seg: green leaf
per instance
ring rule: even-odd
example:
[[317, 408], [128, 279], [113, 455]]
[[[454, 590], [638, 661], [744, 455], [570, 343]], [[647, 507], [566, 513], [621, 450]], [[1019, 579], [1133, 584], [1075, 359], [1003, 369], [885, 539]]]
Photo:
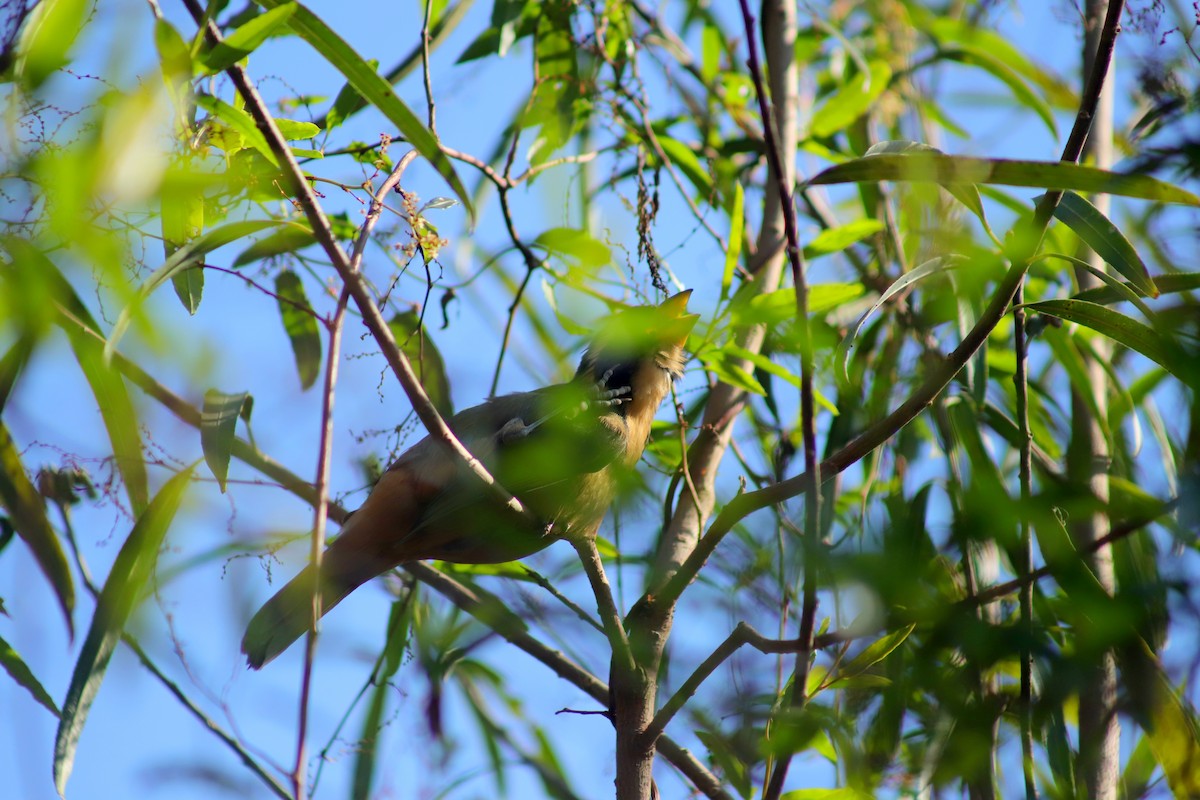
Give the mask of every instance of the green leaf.
[[281, 134], [286, 141], [308, 140], [313, 138], [319, 134], [321, 130], [319, 126], [311, 122], [276, 118], [275, 123]]
[[[104, 342], [88, 334], [59, 314], [57, 320], [66, 333], [77, 361], [92, 391], [112, 445], [114, 458], [122, 477], [135, 515], [144, 509], [148, 498], [147, 480], [136, 413], [123, 379], [104, 358]], [[94, 331], [98, 331], [98, 325], [56, 265], [39, 250], [24, 240], [10, 238], [4, 242], [13, 259], [13, 264], [25, 270], [36, 270], [39, 279], [49, 287], [55, 301]]]
[[1094, 251], [1118, 272], [1132, 283], [1142, 292], [1151, 297], [1157, 297], [1159, 292], [1144, 263], [1130, 242], [1112, 222], [1094, 205], [1081, 196], [1073, 192], [1065, 192], [1054, 212], [1054, 216], [1069, 227]]
[[226, 487], [227, 474], [234, 442], [237, 419], [241, 416], [248, 424], [253, 405], [253, 398], [246, 392], [227, 394], [211, 389], [205, 392], [202, 410], [200, 431], [202, 448], [205, 460], [218, 483], [223, 494]]
[[610, 263], [612, 256], [608, 246], [590, 236], [586, 231], [570, 228], [561, 227], [547, 230], [540, 234], [533, 242], [551, 252], [571, 257], [585, 267], [598, 267]]
[[[1187, 273], [1173, 273], [1161, 275], [1154, 279], [1155, 286], [1160, 295], [1193, 291], [1200, 288], [1200, 273], [1194, 272]], [[1102, 304], [1115, 303], [1127, 298], [1125, 294], [1110, 286], [1100, 286], [1077, 293], [1073, 299]], [[1124, 284], [1132, 291], [1137, 291], [1137, 287], [1132, 284]]]
[[744, 189], [740, 182], [734, 184], [734, 194], [731, 208], [729, 213], [730, 219], [730, 232], [725, 261], [721, 286], [722, 297], [727, 296], [737, 264], [741, 256], [744, 228]]
[[[1146, 728], [1146, 736], [1151, 750], [1161, 766], [1169, 787], [1176, 798], [1194, 798], [1200, 796], [1200, 732], [1194, 710], [1181, 697], [1160, 668], [1156, 672], [1157, 688], [1151, 724]], [[1147, 653], [1149, 662], [1157, 665], [1157, 658], [1151, 653]]]
[[1082, 325], [1110, 338], [1128, 348], [1142, 354], [1167, 370], [1187, 384], [1194, 385], [1197, 379], [1197, 367], [1178, 347], [1172, 340], [1139, 322], [1099, 304], [1078, 300], [1049, 300], [1027, 305], [1028, 309]]
[[665, 135], [659, 134], [657, 140], [668, 160], [683, 173], [698, 191], [700, 197], [706, 201], [713, 197], [714, 191], [712, 178], [694, 151], [684, 143]]
[[822, 231], [810, 243], [804, 247], [804, 255], [806, 259], [812, 259], [844, 250], [859, 241], [875, 234], [884, 229], [884, 224], [878, 220], [872, 219], [862, 219]]
[[222, 140], [216, 144], [230, 156], [238, 150], [247, 147], [252, 148], [275, 167], [279, 167], [279, 161], [251, 116], [246, 112], [210, 95], [198, 94], [193, 97], [196, 105], [210, 114], [241, 137], [236, 145]]
[[869, 155], [828, 168], [808, 181], [806, 185], [825, 185], [851, 182], [896, 181], [925, 181], [946, 185], [967, 183], [995, 184], [1075, 191], [1092, 194], [1103, 193], [1163, 202], [1200, 206], [1200, 197], [1175, 186], [1144, 175], [1124, 174], [1068, 163], [962, 157], [929, 152]]
[[297, 9], [296, 3], [285, 3], [256, 16], [232, 32], [208, 52], [204, 54], [201, 59], [209, 72], [214, 73], [227, 69], [253, 52], [270, 36], [284, 28]]
[[274, 9], [287, 5], [296, 5], [296, 11], [289, 23], [290, 27], [346, 78], [359, 94], [378, 109], [443, 177], [473, 218], [474, 212], [470, 197], [448, 157], [443, 154], [435, 136], [407, 106], [398, 98], [393, 89], [362, 57], [311, 11], [301, 4], [285, 4], [277, 0], [259, 0], [260, 4]]
[[442, 416], [448, 418], [453, 414], [449, 383], [443, 358], [415, 310], [395, 315], [388, 324], [400, 348], [409, 359], [429, 398]]
[[316, 318], [305, 292], [301, 278], [294, 272], [287, 270], [277, 276], [275, 286], [279, 311], [292, 348], [298, 371], [302, 389], [308, 389], [315, 382], [322, 359], [320, 336]]
[[906, 627], [888, 634], [875, 641], [849, 662], [844, 664], [837, 670], [833, 682], [843, 681], [860, 675], [873, 666], [886, 658], [905, 641], [915, 628], [915, 624], [911, 624]]
[[761, 384], [743, 365], [740, 357], [724, 349], [709, 349], [696, 354], [697, 358], [701, 361], [704, 367], [722, 382], [745, 391], [762, 396], [766, 396], [767, 392]]
[[859, 333], [870, 316], [892, 297], [918, 281], [930, 275], [959, 267], [967, 261], [963, 256], [951, 255], [929, 260], [911, 270], [900, 277], [887, 288], [873, 305], [861, 316], [851, 332], [839, 344], [836, 359], [841, 374], [848, 379], [848, 363], [850, 351]]
[[0, 361], [0, 412], [1, 414], [21, 372], [27, 364], [34, 347], [33, 337], [25, 335], [18, 338]]
[[0, 665], [17, 683], [28, 691], [36, 701], [45, 707], [56, 717], [60, 717], [60, 712], [52, 698], [18, 654], [7, 641], [0, 637]]
[[90, 4], [85, 0], [43, 0], [34, 6], [22, 29], [17, 49], [15, 72], [27, 88], [36, 89], [54, 72], [65, 66], [69, 61], [69, 52], [85, 24]]
[[858, 71], [844, 86], [839, 88], [814, 111], [810, 125], [811, 135], [818, 138], [831, 136], [848, 127], [864, 114], [888, 87], [892, 76], [891, 68], [884, 61], [870, 61], [868, 74]]
[[[166, 181], [160, 193], [161, 201], [161, 222], [165, 255], [168, 259], [181, 247], [201, 235], [204, 225], [204, 195], [181, 181]], [[176, 294], [190, 315], [195, 315], [201, 301], [204, 283], [203, 269], [194, 268], [184, 270], [171, 277]]]
[[28, 547], [48, 580], [63, 613], [69, 634], [73, 637], [74, 631], [72, 614], [75, 602], [74, 584], [66, 557], [54, 530], [47, 519], [44, 500], [28, 477], [18, 451], [6, 426], [0, 420], [0, 499], [17, 534]]
[[311, 227], [303, 220], [285, 222], [280, 229], [257, 241], [250, 245], [235, 258], [232, 265], [235, 268], [266, 258], [296, 251], [314, 243], [314, 239]]
[[99, 594], [93, 618], [76, 663], [64, 703], [54, 745], [53, 773], [55, 787], [60, 796], [64, 796], [80, 737], [91, 706], [98, 692], [114, 649], [123, 632], [124, 627], [148, 581], [167, 530], [175, 515], [194, 469], [190, 466], [168, 481], [145, 510], [139, 514], [137, 522], [117, 555], [104, 586]]

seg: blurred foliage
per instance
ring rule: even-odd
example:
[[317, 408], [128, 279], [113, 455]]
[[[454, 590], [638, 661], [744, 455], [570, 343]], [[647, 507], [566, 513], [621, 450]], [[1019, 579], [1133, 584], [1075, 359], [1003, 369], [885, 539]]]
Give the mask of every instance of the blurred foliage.
[[[1102, 653], [1117, 654], [1120, 717], [1133, 744], [1123, 762], [1122, 797], [1200, 795], [1200, 747], [1191, 664], [1161, 658], [1172, 635], [1196, 649], [1200, 472], [1200, 261], [1196, 261], [1200, 20], [1182, 3], [1141, 4], [1127, 32], [1145, 55], [1119, 87], [1135, 114], [1118, 125], [1116, 171], [1057, 163], [1058, 153], [1031, 146], [1014, 161], [972, 157], [970, 107], [945, 86], [978, 81], [978, 99], [1057, 138], [1074, 118], [1078, 81], [994, 30], [1010, 3], [877, 0], [804, 8], [794, 50], [802, 77], [800, 225], [808, 265], [820, 435], [828, 457], [911, 395], [979, 319], [1034, 208], [1025, 187], [1067, 191], [1025, 280], [1034, 493], [1020, 502], [1014, 325], [1007, 317], [925, 413], [828, 485], [820, 547], [799, 546], [802, 501], [792, 499], [739, 521], [690, 589], [708, 608], [680, 610], [659, 682], [664, 701], [700, 663], [691, 643], [740, 622], [794, 636], [804, 552], [819, 560], [821, 632], [851, 630], [815, 654], [804, 709], [783, 711], [788, 663], [744, 648], [722, 665], [670, 727], [738, 797], [757, 796], [771, 764], [802, 752], [830, 764], [833, 784], [789, 797], [850, 797], [1014, 791], [1020, 775], [1018, 661], [1025, 650], [1034, 658], [1034, 774], [1046, 797], [1081, 797], [1077, 706]], [[516, 59], [528, 79], [511, 90], [509, 118], [485, 120], [491, 140], [480, 154], [442, 150], [462, 137], [413, 112], [392, 87], [419, 63], [419, 51], [384, 71], [337, 32], [351, 19], [323, 18], [298, 3], [207, 4], [224, 41], [213, 45], [185, 13], [151, 3], [153, 68], [131, 76], [118, 67], [120, 40], [100, 46], [112, 73], [88, 78], [72, 69], [104, 13], [81, 0], [12, 3], [0, 23], [0, 87], [6, 132], [0, 141], [0, 410], [19, 396], [29, 363], [53, 351], [82, 375], [104, 422], [113, 491], [68, 468], [42, 475], [25, 450], [39, 434], [0, 423], [0, 558], [27, 547], [60, 607], [40, 617], [89, 631], [77, 652], [55, 746], [55, 787], [64, 789], [88, 709], [135, 606], [148, 597], [155, 558], [193, 476], [183, 464], [202, 455], [223, 492], [234, 457], [303, 495], [237, 432], [255, 398], [206, 386], [175, 386], [180, 396], [205, 398], [195, 409], [154, 381], [175, 352], [200, 352], [188, 329], [167, 329], [158, 312], [167, 281], [189, 316], [202, 309], [215, 282], [246, 283], [287, 336], [268, 357], [296, 364], [297, 384], [273, 387], [272, 407], [320, 384], [338, 288], [326, 250], [249, 106], [222, 71], [258, 62], [261, 49], [284, 41], [327, 63], [346, 83], [329, 99], [262, 82], [275, 123], [310, 184], [337, 190], [322, 198], [333, 242], [370, 248], [366, 271], [397, 340], [441, 413], [449, 413], [456, 362], [481, 370], [495, 352], [558, 366], [603, 314], [674, 283], [696, 288], [706, 313], [688, 343], [695, 357], [679, 406], [658, 421], [634, 497], [651, 513], [620, 520], [602, 548], [616, 584], [639, 586], [664, 514], [692, 500], [679, 468], [715, 381], [749, 393], [718, 483], [722, 502], [797, 474], [800, 336], [792, 288], [753, 281], [767, 175], [759, 116], [737, 16], [705, 2], [497, 0], [453, 62], [437, 61], [434, 80]], [[577, 796], [547, 721], [530, 716], [500, 674], [506, 651], [481, 646], [496, 634], [437, 596], [404, 580], [363, 691], [363, 715], [350, 795], [368, 798], [395, 734], [387, 729], [395, 682], [423, 688], [427, 738], [450, 751], [468, 732], [447, 729], [443, 708], [450, 692], [468, 708], [498, 795], [506, 794], [513, 770], [530, 769], [549, 797]], [[548, 578], [512, 565], [446, 568], [490, 603], [517, 611], [530, 631], [606, 678], [607, 663], [577, 644], [593, 606], [558, 590], [578, 573], [573, 563]], [[407, 191], [361, 243], [359, 219], [403, 143], [435, 167], [440, 195], [421, 206]], [[124, 524], [117, 561], [95, 586], [78, 554], [69, 506], [118, 506]], [[1098, 499], [1067, 465], [1073, 414], [1094, 417], [1106, 443], [1110, 497]], [[532, 214], [513, 220], [507, 192], [552, 178], [572, 184], [567, 211], [548, 225]], [[1089, 570], [1072, 522], [1098, 515], [1111, 532], [1117, 586], [1110, 595]], [[199, 449], [179, 459], [157, 451], [155, 403], [199, 429]], [[480, 230], [463, 271], [439, 261], [458, 237], [436, 228], [455, 203]], [[0, 637], [0, 667], [52, 715], [61, 713], [32, 666]], [[435, 52], [472, 3], [409, 4], [414, 29], [426, 11]], [[449, 348], [452, 311], [464, 303], [490, 325], [495, 341]], [[1017, 606], [1023, 527], [1034, 530], [1037, 557], [1030, 619]], [[1087, 245], [1108, 263], [1098, 287], [1080, 287], [1074, 268]], [[353, 138], [370, 109], [394, 132], [372, 142]], [[1106, 377], [1100, 402], [1084, 365], [1098, 357]], [[1083, 196], [1099, 191], [1120, 200], [1107, 216]], [[627, 238], [595, 222], [619, 208]], [[743, 332], [765, 327], [761, 353], [743, 347]], [[217, 358], [238, 359], [243, 341], [217, 342]], [[225, 738], [252, 766], [256, 748]], [[80, 608], [81, 587], [99, 598]]]

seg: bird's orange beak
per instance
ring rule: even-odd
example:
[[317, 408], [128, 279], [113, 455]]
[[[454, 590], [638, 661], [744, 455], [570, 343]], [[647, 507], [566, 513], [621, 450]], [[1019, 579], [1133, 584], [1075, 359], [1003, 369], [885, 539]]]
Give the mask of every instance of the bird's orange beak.
[[686, 339], [700, 317], [696, 314], [687, 314], [687, 306], [692, 290], [687, 289], [668, 298], [660, 304], [659, 309], [664, 312], [663, 316], [665, 321], [664, 326], [671, 339], [672, 343], [682, 346], [686, 343]]

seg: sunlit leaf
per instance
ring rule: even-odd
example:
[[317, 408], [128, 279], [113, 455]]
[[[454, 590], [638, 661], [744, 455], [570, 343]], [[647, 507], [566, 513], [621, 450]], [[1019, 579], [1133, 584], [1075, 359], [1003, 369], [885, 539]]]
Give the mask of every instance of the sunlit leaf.
[[676, 139], [659, 134], [657, 140], [667, 158], [675, 167], [681, 171], [697, 190], [701, 198], [707, 200], [713, 196], [713, 182], [710, 173], [703, 165], [696, 153], [684, 143]]
[[256, 16], [227, 35], [223, 40], [202, 56], [202, 60], [209, 72], [217, 72], [226, 69], [247, 56], [259, 47], [269, 36], [283, 30], [297, 9], [297, 4], [288, 2], [277, 6]]
[[808, 259], [813, 259], [825, 255], [841, 251], [862, 240], [883, 230], [885, 225], [877, 219], [862, 219], [822, 231], [808, 244], [804, 246], [804, 256]]
[[[67, 65], [69, 59], [68, 55], [84, 25], [89, 7], [87, 0], [43, 0], [32, 7], [32, 12], [23, 25], [17, 47], [16, 73], [28, 88], [36, 89], [54, 72]], [[20, 17], [16, 17], [7, 23], [14, 24]]]
[[892, 181], [925, 181], [946, 185], [967, 183], [976, 184], [995, 184], [1067, 190], [1093, 194], [1102, 193], [1200, 207], [1200, 197], [1178, 187], [1141, 174], [1124, 174], [1070, 163], [976, 158], [916, 152], [902, 155], [883, 154], [867, 156], [828, 168], [808, 181], [808, 185], [825, 185], [851, 182]]
[[77, 747], [92, 704], [97, 695], [113, 652], [139, 597], [143, 595], [163, 540], [179, 506], [193, 471], [189, 467], [169, 480], [139, 516], [133, 529], [118, 553], [98, 598], [93, 618], [76, 663], [61, 711], [61, 717], [55, 739], [53, 765], [54, 785], [60, 796], [65, 796], [66, 785], [72, 770]]
[[744, 222], [744, 191], [741, 183], [735, 183], [732, 205], [729, 213], [730, 221], [730, 233], [726, 254], [721, 286], [722, 296], [727, 296], [742, 250]]
[[876, 60], [869, 63], [869, 75], [858, 71], [845, 85], [840, 87], [813, 112], [810, 124], [811, 135], [820, 138], [828, 137], [848, 127], [864, 114], [888, 87], [893, 73], [885, 62]]
[[611, 261], [612, 256], [608, 246], [592, 237], [584, 231], [571, 228], [552, 228], [540, 234], [533, 243], [557, 254], [569, 257], [579, 262], [582, 266], [589, 267], [603, 266]]

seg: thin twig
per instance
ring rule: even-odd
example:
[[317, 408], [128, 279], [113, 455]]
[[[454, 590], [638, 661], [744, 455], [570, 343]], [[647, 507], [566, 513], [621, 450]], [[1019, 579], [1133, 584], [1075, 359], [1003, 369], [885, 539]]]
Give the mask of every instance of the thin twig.
[[635, 663], [628, 639], [597, 549], [592, 535], [570, 537], [570, 542], [577, 552], [596, 599], [601, 621], [612, 648], [614, 664], [625, 670], [634, 670]]
[[[1028, 389], [1028, 353], [1026, 329], [1026, 313], [1023, 303], [1024, 286], [1022, 282], [1014, 297], [1014, 344], [1016, 364], [1013, 380], [1014, 384], [1019, 443], [1019, 465], [1020, 507], [1029, 510], [1032, 496], [1032, 449], [1033, 437], [1030, 427]], [[1034, 776], [1033, 746], [1032, 649], [1033, 625], [1032, 582], [1020, 590], [1020, 624], [1023, 634], [1020, 650], [1020, 731], [1026, 800], [1036, 800], [1037, 792]], [[1019, 563], [1016, 568], [1020, 576], [1028, 575], [1033, 571], [1032, 540], [1032, 529], [1027, 515], [1022, 514], [1020, 524]]]

